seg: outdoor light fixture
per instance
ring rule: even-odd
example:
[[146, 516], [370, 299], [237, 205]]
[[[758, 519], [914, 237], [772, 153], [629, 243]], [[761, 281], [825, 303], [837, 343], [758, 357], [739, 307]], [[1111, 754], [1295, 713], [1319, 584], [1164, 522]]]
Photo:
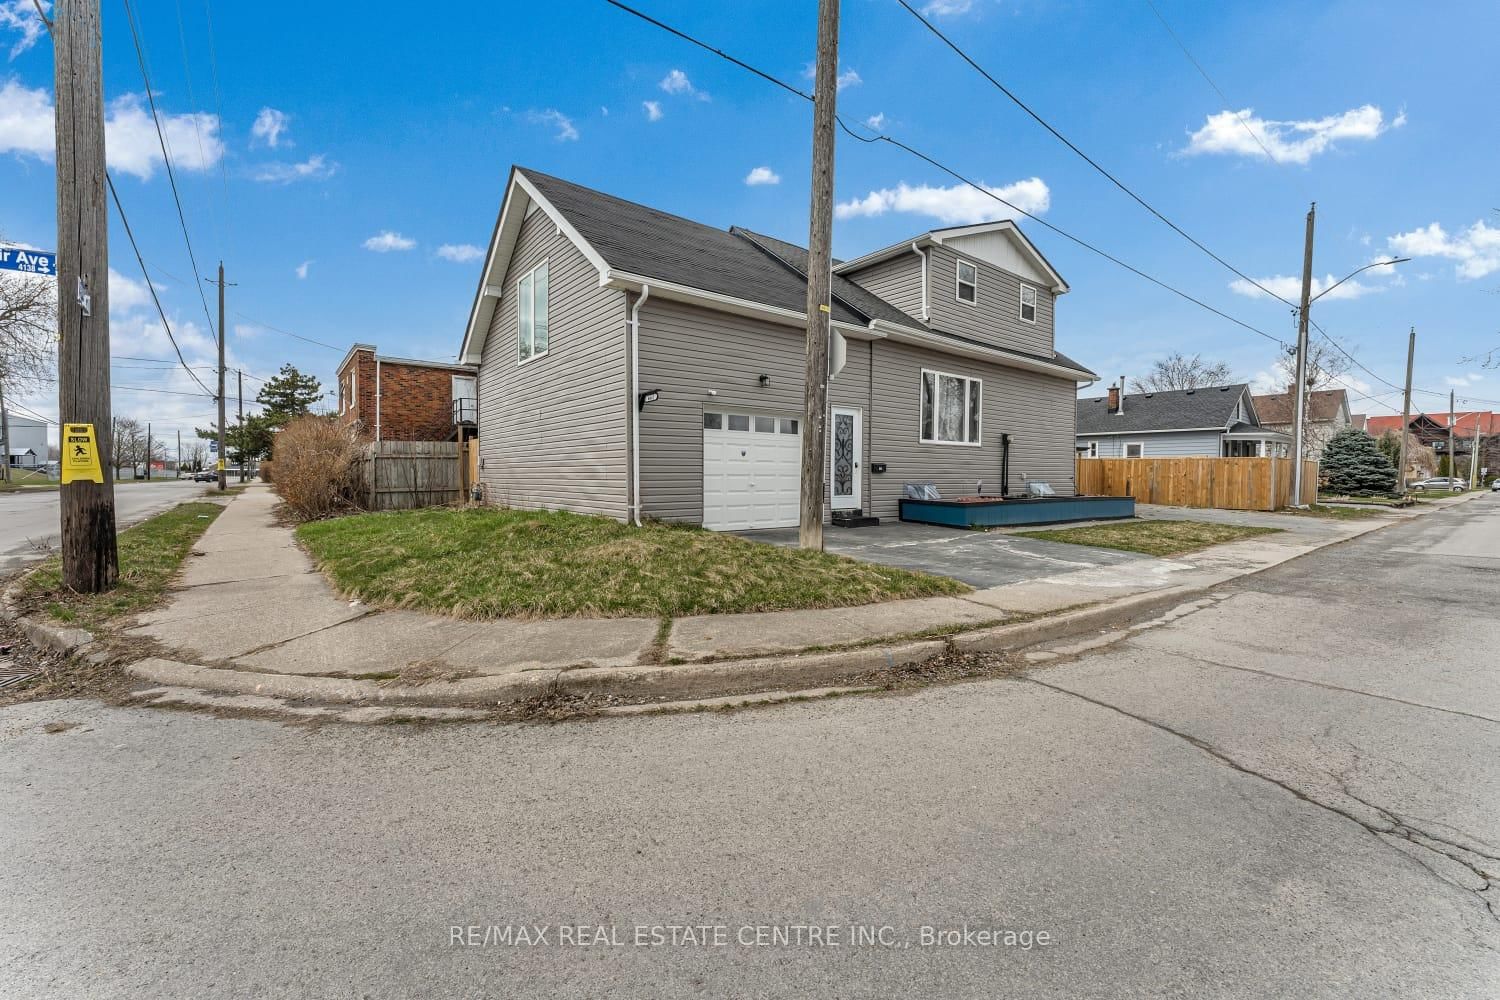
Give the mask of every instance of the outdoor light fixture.
[[646, 404], [657, 401], [659, 397], [660, 390], [646, 390], [638, 393], [638, 410], [643, 410]]
[[759, 383], [762, 387], [767, 387], [770, 383], [770, 376], [767, 374], [761, 374], [758, 379]]

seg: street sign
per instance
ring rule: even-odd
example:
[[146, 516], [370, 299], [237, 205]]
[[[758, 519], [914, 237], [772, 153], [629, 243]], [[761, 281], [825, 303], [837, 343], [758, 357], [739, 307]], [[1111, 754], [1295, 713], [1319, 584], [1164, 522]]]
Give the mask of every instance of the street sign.
[[65, 485], [75, 481], [86, 480], [102, 484], [103, 479], [93, 424], [64, 424], [62, 434], [61, 482]]
[[51, 276], [56, 276], [56, 254], [51, 252], [4, 246], [0, 246], [0, 269]]

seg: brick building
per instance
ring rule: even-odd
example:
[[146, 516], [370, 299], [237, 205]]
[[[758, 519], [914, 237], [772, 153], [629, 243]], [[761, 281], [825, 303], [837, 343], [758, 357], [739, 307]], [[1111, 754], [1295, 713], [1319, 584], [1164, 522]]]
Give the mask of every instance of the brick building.
[[342, 419], [358, 423], [369, 437], [379, 440], [420, 441], [465, 440], [477, 434], [476, 366], [382, 356], [373, 345], [355, 343], [340, 364], [337, 372], [339, 392], [338, 413]]

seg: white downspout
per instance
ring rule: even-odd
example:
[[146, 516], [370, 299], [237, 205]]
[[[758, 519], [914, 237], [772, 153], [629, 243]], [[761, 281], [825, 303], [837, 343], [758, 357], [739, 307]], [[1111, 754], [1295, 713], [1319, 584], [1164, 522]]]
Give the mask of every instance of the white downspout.
[[921, 319], [925, 322], [929, 320], [928, 277], [928, 259], [926, 253], [918, 246], [917, 242], [912, 242], [911, 251], [918, 255], [921, 261]]
[[381, 439], [381, 360], [377, 355], [376, 360], [376, 369], [375, 390], [376, 400], [375, 423], [375, 438], [378, 443]]
[[640, 442], [639, 425], [640, 419], [639, 388], [640, 380], [639, 357], [639, 320], [641, 308], [650, 296], [650, 284], [642, 284], [640, 292], [633, 306], [629, 323], [630, 329], [630, 383], [629, 404], [631, 408], [631, 502], [630, 507], [631, 521], [636, 527], [641, 527], [642, 507], [640, 492]]

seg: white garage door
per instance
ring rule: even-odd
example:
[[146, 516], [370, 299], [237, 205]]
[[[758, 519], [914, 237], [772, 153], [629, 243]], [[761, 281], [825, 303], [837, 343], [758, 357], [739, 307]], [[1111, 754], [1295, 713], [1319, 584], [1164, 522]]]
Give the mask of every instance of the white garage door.
[[790, 417], [725, 411], [706, 411], [704, 415], [704, 526], [718, 531], [797, 526], [799, 522], [801, 447], [799, 421]]

